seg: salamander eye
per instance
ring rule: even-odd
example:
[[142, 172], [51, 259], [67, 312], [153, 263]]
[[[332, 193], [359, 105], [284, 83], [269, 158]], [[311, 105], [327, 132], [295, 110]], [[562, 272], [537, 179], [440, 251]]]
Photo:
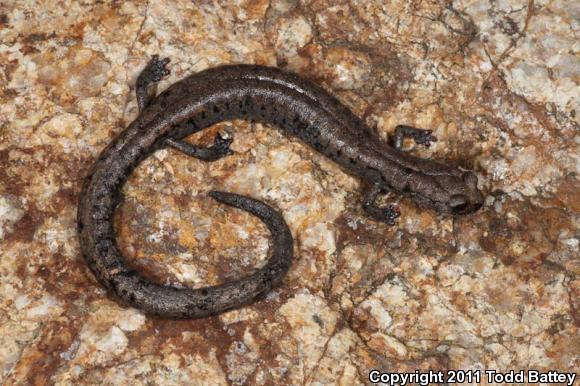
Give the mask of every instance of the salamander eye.
[[463, 181], [469, 186], [471, 186], [476, 187], [478, 182], [477, 176], [473, 173], [468, 171], [463, 173], [462, 176]]
[[448, 204], [450, 208], [453, 212], [458, 214], [461, 213], [468, 208], [469, 204], [466, 196], [465, 196], [461, 194], [456, 194], [451, 197], [448, 203]]

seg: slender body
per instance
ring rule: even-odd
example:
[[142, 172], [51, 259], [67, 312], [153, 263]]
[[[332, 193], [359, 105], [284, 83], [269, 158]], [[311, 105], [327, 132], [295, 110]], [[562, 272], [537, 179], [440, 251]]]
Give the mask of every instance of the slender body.
[[[228, 193], [210, 192], [211, 196], [222, 202], [249, 211], [266, 223], [274, 240], [269, 263], [255, 274], [231, 283], [195, 290], [153, 284], [126, 266], [116, 245], [112, 219], [122, 185], [138, 163], [159, 148], [170, 147], [209, 162], [232, 153], [228, 146], [231, 141], [218, 137], [213, 148], [202, 149], [183, 141], [184, 137], [221, 121], [237, 118], [256, 120], [270, 124], [289, 136], [299, 139], [363, 180], [368, 189], [362, 204], [366, 212], [375, 219], [391, 223], [399, 215], [392, 207], [382, 208], [375, 205], [375, 197], [383, 191], [393, 191], [409, 196], [418, 203], [446, 213], [463, 214], [478, 210], [482, 201], [475, 175], [428, 160], [417, 158], [373, 138], [365, 124], [349, 110], [321, 88], [293, 74], [274, 68], [249, 65], [221, 66], [192, 75], [174, 84], [155, 98], [148, 96], [147, 87], [169, 72], [165, 68], [167, 61], [154, 57], [138, 79], [137, 95], [141, 113], [101, 154], [85, 182], [81, 196], [78, 216], [80, 237], [83, 254], [96, 277], [116, 295], [128, 303], [151, 313], [172, 317], [201, 317], [215, 314], [247, 303], [279, 284], [290, 265], [292, 254], [292, 238], [282, 217], [271, 207], [252, 199]], [[399, 148], [403, 137], [409, 136], [426, 145], [434, 139], [428, 131], [402, 126], [397, 129], [395, 144]]]

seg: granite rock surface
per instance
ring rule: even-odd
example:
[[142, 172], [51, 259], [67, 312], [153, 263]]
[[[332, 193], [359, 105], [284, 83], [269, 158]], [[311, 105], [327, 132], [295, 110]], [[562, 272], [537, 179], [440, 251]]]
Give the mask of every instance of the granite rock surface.
[[[369, 369], [392, 371], [467, 369], [579, 371], [580, 365], [579, 151], [580, 141], [580, 3], [572, 1], [462, 0], [455, 1], [341, 0], [130, 1], [0, 0], [0, 382], [4, 384], [153, 384], [366, 385]], [[193, 142], [210, 145], [216, 132], [232, 135], [234, 155], [208, 164], [165, 149], [146, 159], [129, 179], [116, 218], [120, 246], [128, 261], [154, 280], [197, 287], [231, 280], [265, 264], [269, 233], [256, 218], [214, 202], [205, 194], [215, 188], [262, 199], [281, 210], [295, 238], [296, 259], [282, 286], [256, 304], [209, 319], [173, 321], [149, 317], [110, 298], [84, 265], [76, 235], [76, 205], [83, 177], [102, 149], [138, 115], [134, 91], [135, 77], [154, 53], [171, 58], [171, 74], [158, 85], [160, 90], [186, 75], [223, 63], [254, 63], [290, 69], [328, 89], [386, 140], [398, 123], [433, 129], [438, 141], [429, 149], [415, 148], [416, 153], [474, 170], [486, 195], [486, 207], [471, 216], [452, 218], [426, 210], [405, 199], [390, 197], [403, 213], [394, 228], [367, 219], [360, 208], [360, 181], [298, 141], [285, 138], [271, 127], [242, 121], [225, 122], [190, 138]]]

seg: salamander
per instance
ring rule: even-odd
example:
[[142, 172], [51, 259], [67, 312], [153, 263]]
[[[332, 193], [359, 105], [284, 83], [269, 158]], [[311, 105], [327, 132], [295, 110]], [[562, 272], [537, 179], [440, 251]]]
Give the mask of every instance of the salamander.
[[428, 146], [435, 140], [430, 131], [402, 125], [396, 127], [392, 146], [376, 138], [364, 122], [321, 87], [293, 73], [275, 68], [257, 65], [225, 65], [205, 70], [189, 76], [173, 84], [157, 96], [151, 94], [151, 86], [168, 74], [168, 60], [154, 56], [137, 78], [136, 86], [137, 102], [141, 114], [104, 149], [88, 173], [80, 195], [78, 211], [78, 227], [81, 249], [86, 262], [98, 280], [119, 299], [148, 313], [173, 318], [200, 318], [216, 314], [251, 303], [279, 285], [290, 267], [293, 255], [293, 238], [281, 214], [274, 208], [257, 200], [232, 193], [212, 191], [208, 194], [219, 202], [251, 212], [266, 224], [272, 237], [267, 265], [252, 274], [234, 281], [214, 286], [192, 289], [154, 283], [127, 265], [117, 246], [113, 215], [120, 199], [121, 190], [128, 177], [141, 161], [159, 149], [170, 148], [205, 161], [213, 161], [232, 154], [230, 147], [232, 139], [217, 135], [213, 146], [202, 148], [183, 140], [188, 136], [221, 121], [241, 118], [266, 123], [299, 140], [335, 162], [349, 173], [360, 178], [366, 188], [361, 205], [370, 218], [393, 225], [400, 212], [391, 206], [380, 207], [375, 202], [380, 193], [393, 192], [407, 196], [420, 205], [444, 213], [455, 215], [472, 213], [482, 206], [483, 197], [477, 186], [477, 178], [474, 173], [414, 156], [403, 150], [403, 138], [412, 138], [416, 143]]

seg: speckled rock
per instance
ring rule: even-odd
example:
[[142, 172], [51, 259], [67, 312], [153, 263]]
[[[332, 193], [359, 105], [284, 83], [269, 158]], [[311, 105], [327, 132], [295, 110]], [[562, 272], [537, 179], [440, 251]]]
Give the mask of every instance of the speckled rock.
[[[63, 1], [4, 2], [0, 8], [0, 360], [1, 384], [42, 384], [363, 385], [371, 368], [392, 371], [468, 369], [579, 371], [580, 365], [580, 205], [579, 158], [580, 60], [578, 38], [580, 8], [572, 1], [463, 0], [446, 2], [291, 0], [83, 2]], [[157, 282], [196, 287], [232, 280], [265, 264], [269, 232], [251, 215], [218, 205], [205, 194], [215, 188], [252, 196], [281, 209], [295, 239], [295, 260], [282, 286], [255, 304], [208, 319], [175, 321], [152, 318], [112, 300], [85, 267], [76, 236], [76, 204], [84, 175], [101, 150], [138, 114], [133, 85], [138, 74], [153, 53], [171, 58], [171, 74], [157, 85], [160, 90], [186, 75], [223, 63], [257, 63], [290, 69], [322, 85], [368, 123], [385, 140], [398, 123], [431, 128], [439, 140], [429, 149], [409, 146], [420, 156], [436, 158], [474, 170], [486, 195], [485, 207], [471, 216], [452, 218], [418, 207], [408, 200], [388, 196], [403, 212], [395, 228], [371, 221], [362, 213], [359, 180], [312, 150], [264, 125], [241, 121], [223, 122], [189, 139], [208, 146], [217, 132], [234, 137], [234, 155], [208, 164], [167, 149], [158, 151], [139, 166], [124, 188], [124, 199], [115, 217], [119, 244], [129, 263]]]

